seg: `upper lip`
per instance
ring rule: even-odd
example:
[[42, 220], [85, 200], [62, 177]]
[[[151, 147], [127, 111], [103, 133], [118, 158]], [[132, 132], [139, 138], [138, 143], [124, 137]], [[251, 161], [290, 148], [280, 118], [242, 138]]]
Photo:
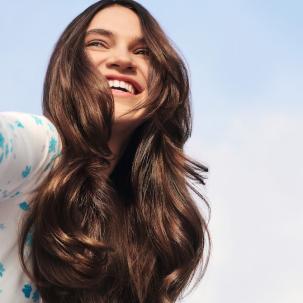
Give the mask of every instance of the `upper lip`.
[[133, 85], [136, 91], [136, 93], [141, 93], [143, 89], [141, 85], [134, 79], [123, 75], [105, 75], [105, 77], [109, 80], [119, 80], [127, 82]]

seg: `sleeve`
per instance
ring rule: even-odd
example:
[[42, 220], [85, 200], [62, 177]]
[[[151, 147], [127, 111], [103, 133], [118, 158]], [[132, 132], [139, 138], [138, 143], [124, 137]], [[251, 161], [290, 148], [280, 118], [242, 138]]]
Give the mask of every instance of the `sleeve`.
[[62, 147], [58, 132], [49, 119], [42, 115], [38, 115], [20, 112], [0, 112], [0, 202], [5, 199], [14, 197], [27, 188], [28, 183], [37, 184], [41, 177], [50, 170], [56, 157], [61, 155], [61, 149]]

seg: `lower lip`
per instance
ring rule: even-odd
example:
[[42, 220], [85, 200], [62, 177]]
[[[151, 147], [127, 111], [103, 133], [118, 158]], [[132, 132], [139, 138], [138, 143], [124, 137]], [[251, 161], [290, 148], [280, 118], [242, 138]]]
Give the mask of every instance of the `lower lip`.
[[122, 96], [126, 96], [124, 97], [129, 96], [129, 97], [131, 96], [135, 96], [135, 95], [128, 92], [126, 92], [119, 90], [115, 89], [111, 89], [113, 95]]

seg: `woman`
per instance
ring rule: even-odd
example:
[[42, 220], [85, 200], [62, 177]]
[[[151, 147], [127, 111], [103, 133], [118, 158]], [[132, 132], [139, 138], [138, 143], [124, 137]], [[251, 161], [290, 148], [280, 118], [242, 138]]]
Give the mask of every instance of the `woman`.
[[[206, 252], [206, 244], [211, 244], [207, 225], [190, 193], [191, 189], [209, 206], [207, 202], [189, 180], [205, 184], [201, 173], [209, 171], [205, 166], [186, 157], [183, 147], [191, 132], [190, 90], [187, 71], [183, 62], [156, 21], [143, 6], [132, 0], [115, 1], [103, 0], [90, 6], [70, 23], [60, 37], [51, 57], [45, 78], [43, 101], [43, 116], [33, 118], [42, 120], [52, 128], [58, 142], [55, 156], [49, 158], [47, 176], [36, 174], [36, 187], [31, 191], [20, 228], [19, 245], [19, 255], [22, 267], [32, 282], [23, 286], [22, 291], [27, 298], [37, 302], [40, 296], [44, 302], [83, 302], [87, 303], [100, 302], [175, 302], [183, 292], [201, 263], [204, 273], [210, 256]], [[24, 302], [12, 296], [5, 301]], [[41, 162], [46, 160], [41, 156]]]

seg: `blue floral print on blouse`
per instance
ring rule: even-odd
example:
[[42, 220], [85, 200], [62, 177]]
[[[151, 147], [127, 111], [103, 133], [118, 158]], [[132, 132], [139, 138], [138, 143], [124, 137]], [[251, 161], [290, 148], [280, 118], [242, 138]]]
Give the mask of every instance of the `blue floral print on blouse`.
[[[61, 156], [61, 141], [57, 130], [50, 120], [44, 116], [19, 112], [0, 112], [0, 242], [0, 303], [11, 302], [25, 303], [32, 302], [40, 302], [41, 297], [35, 285], [28, 278], [22, 269], [18, 255], [18, 233], [19, 219], [26, 215], [30, 209], [27, 193], [31, 193], [34, 188], [48, 176], [47, 173], [51, 170], [53, 163], [56, 158]], [[33, 235], [31, 229], [27, 235], [25, 240], [26, 248], [24, 252], [28, 257], [31, 250]]]
[[30, 173], [31, 169], [31, 166], [28, 166], [28, 164], [22, 172], [22, 174], [23, 178], [27, 177]]
[[24, 202], [19, 203], [19, 207], [23, 210], [26, 211], [30, 209], [28, 208], [30, 208], [28, 203], [26, 201], [22, 201]]
[[0, 261], [0, 277], [3, 277], [3, 274], [5, 270], [4, 266]]
[[32, 292], [32, 288], [31, 284], [25, 284], [23, 287], [22, 292], [23, 292], [25, 297], [28, 298], [30, 298], [31, 292]]

